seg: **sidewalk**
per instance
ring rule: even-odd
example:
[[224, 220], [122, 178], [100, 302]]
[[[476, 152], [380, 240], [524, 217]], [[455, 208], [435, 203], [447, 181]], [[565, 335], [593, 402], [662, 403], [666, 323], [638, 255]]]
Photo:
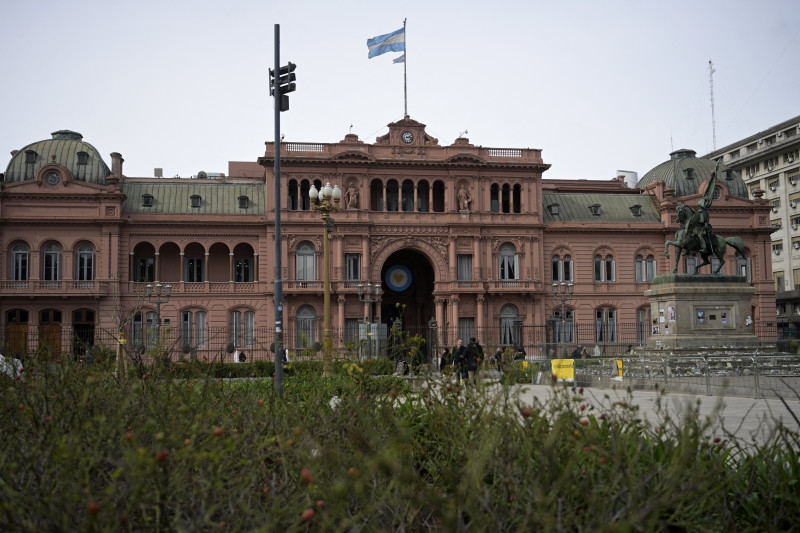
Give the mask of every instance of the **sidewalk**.
[[[719, 433], [714, 435], [725, 439], [732, 435], [743, 444], [764, 444], [772, 431], [779, 423], [796, 433], [800, 431], [800, 399], [796, 398], [786, 399], [786, 405], [779, 399], [759, 399], [729, 396], [725, 397], [672, 393], [661, 394], [655, 391], [634, 390], [630, 396], [623, 382], [619, 387], [614, 389], [584, 388], [583, 393], [588, 405], [594, 406], [594, 413], [601, 413], [604, 409], [609, 409], [614, 402], [623, 401], [638, 405], [642, 416], [651, 423], [655, 423], [659, 417], [656, 401], [662, 396], [661, 419], [666, 410], [674, 420], [684, 420], [689, 409], [699, 404], [699, 415], [717, 418], [712, 427]], [[549, 385], [517, 385], [520, 389], [520, 398], [523, 403], [532, 405], [535, 400], [545, 403], [551, 398], [554, 392], [554, 387]], [[721, 409], [716, 417], [715, 413], [717, 407]]]

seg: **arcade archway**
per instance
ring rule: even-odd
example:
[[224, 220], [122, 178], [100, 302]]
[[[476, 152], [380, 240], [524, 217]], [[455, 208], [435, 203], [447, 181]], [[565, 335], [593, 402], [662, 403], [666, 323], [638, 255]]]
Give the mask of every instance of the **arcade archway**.
[[405, 249], [394, 252], [387, 258], [382, 267], [381, 274], [383, 292], [381, 310], [382, 321], [390, 325], [402, 313], [405, 330], [421, 330], [435, 314], [433, 296], [435, 276], [433, 268], [428, 258], [417, 251]]

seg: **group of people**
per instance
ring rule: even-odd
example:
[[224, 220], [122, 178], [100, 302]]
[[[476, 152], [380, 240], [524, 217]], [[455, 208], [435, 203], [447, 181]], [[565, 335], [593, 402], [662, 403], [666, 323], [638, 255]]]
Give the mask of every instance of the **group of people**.
[[483, 346], [473, 336], [465, 347], [462, 339], [458, 339], [455, 347], [453, 347], [452, 352], [446, 349], [441, 360], [440, 371], [446, 371], [448, 366], [452, 366], [455, 370], [460, 380], [476, 384], [478, 380], [478, 370], [484, 358]]

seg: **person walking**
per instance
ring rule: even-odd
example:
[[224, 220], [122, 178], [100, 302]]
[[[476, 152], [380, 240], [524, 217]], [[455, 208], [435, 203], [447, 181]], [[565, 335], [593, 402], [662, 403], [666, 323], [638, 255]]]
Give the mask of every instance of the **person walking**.
[[472, 337], [465, 351], [465, 362], [468, 375], [467, 376], [467, 381], [477, 385], [479, 367], [483, 359], [483, 350], [481, 346], [474, 337]]
[[463, 343], [463, 339], [458, 339], [456, 346], [452, 349], [453, 365], [456, 369], [459, 380], [466, 380], [468, 375], [466, 365], [466, 348]]

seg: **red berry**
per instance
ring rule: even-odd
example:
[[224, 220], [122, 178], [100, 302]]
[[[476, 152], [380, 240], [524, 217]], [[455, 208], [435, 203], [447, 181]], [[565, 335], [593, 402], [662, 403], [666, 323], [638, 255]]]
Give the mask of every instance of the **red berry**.
[[532, 416], [532, 408], [529, 406], [524, 406], [520, 411], [522, 416], [527, 418], [528, 417]]
[[223, 431], [221, 427], [217, 427], [213, 430], [213, 434], [216, 436], [221, 436], [223, 433]]
[[312, 520], [315, 516], [315, 511], [310, 508], [303, 511], [302, 516], [302, 520], [307, 522], [308, 521]]
[[599, 461], [601, 464], [605, 464], [607, 461], [606, 457], [601, 457], [600, 456]]
[[586, 405], [585, 404], [581, 404], [583, 405], [580, 405], [580, 410], [583, 411], [586, 409]]
[[301, 480], [306, 484], [309, 485], [312, 483], [312, 476], [311, 472], [307, 469], [302, 469], [300, 473]]
[[586, 419], [582, 419], [580, 422], [581, 425], [585, 426], [589, 424], [589, 421]]
[[326, 503], [322, 500], [317, 500], [316, 504], [317, 508], [321, 508], [320, 509], [324, 508], [325, 504]]
[[93, 500], [87, 503], [87, 510], [90, 514], [95, 515], [100, 511], [100, 507], [99, 503]]
[[167, 459], [168, 455], [169, 455], [169, 451], [165, 449], [163, 449], [158, 452], [157, 451], [156, 458], [157, 462], [162, 462]]

